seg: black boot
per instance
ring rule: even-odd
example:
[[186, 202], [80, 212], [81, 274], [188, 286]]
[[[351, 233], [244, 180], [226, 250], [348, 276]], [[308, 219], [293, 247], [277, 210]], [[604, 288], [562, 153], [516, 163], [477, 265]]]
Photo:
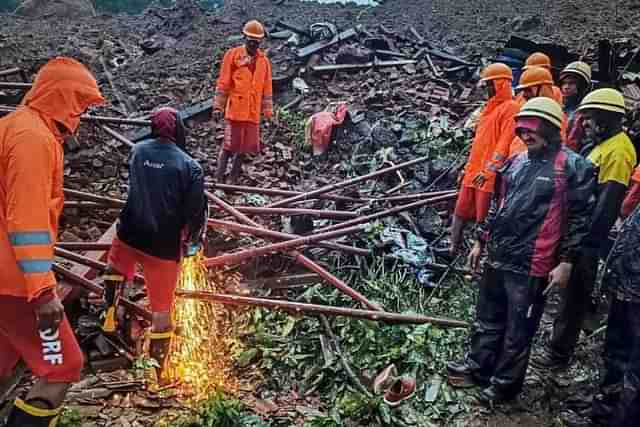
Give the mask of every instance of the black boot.
[[164, 376], [169, 356], [173, 332], [159, 333], [152, 332], [150, 336], [150, 350], [149, 348], [150, 357], [156, 361], [158, 365], [157, 367], [153, 368], [153, 373], [150, 372], [147, 376], [147, 380], [150, 382], [149, 387], [152, 392], [154, 388], [159, 388], [169, 382]]
[[489, 383], [481, 381], [474, 376], [474, 369], [465, 361], [458, 362], [450, 362], [447, 364], [448, 382], [453, 388], [468, 388], [476, 386], [486, 387]]
[[59, 416], [60, 408], [54, 409], [43, 409], [32, 406], [18, 398], [15, 402], [7, 422], [6, 427], [54, 427], [57, 423]]
[[502, 403], [514, 400], [517, 396], [507, 394], [495, 386], [491, 385], [480, 392], [478, 396], [478, 400], [482, 403], [488, 405], [493, 405]]
[[221, 147], [217, 162], [217, 166], [215, 174], [215, 178], [217, 183], [225, 183], [225, 177], [228, 161], [232, 153]]

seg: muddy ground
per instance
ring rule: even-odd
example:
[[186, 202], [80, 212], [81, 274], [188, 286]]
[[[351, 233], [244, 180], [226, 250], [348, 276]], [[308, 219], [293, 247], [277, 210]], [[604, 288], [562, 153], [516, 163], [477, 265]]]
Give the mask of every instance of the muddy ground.
[[[172, 105], [180, 108], [211, 98], [218, 65], [225, 49], [237, 44], [242, 23], [251, 18], [258, 18], [271, 26], [281, 19], [303, 26], [322, 21], [330, 22], [343, 29], [359, 24], [377, 34], [381, 24], [400, 38], [411, 38], [408, 29], [412, 26], [428, 41], [470, 61], [492, 58], [510, 36], [517, 35], [539, 42], [552, 42], [564, 45], [579, 55], [593, 50], [596, 42], [603, 38], [639, 41], [640, 2], [591, 1], [588, 5], [579, 0], [541, 1], [447, 1], [389, 0], [375, 8], [268, 0], [238, 1], [230, 0], [220, 13], [206, 13], [196, 8], [185, 10], [150, 9], [140, 16], [99, 15], [93, 18], [65, 19], [51, 16], [39, 20], [0, 14], [0, 69], [21, 66], [30, 76], [53, 55], [72, 55], [89, 65], [98, 77], [110, 104], [99, 111], [107, 115], [143, 117], [158, 105]], [[351, 148], [344, 147], [332, 153], [332, 160], [313, 166], [307, 153], [298, 158], [297, 173], [286, 169], [291, 163], [283, 152], [302, 149], [291, 142], [300, 136], [299, 123], [310, 113], [322, 109], [328, 100], [345, 99], [360, 111], [366, 110], [365, 95], [374, 87], [385, 84], [385, 74], [364, 74], [358, 75], [341, 74], [304, 77], [312, 92], [291, 110], [295, 119], [283, 120], [283, 125], [264, 129], [264, 137], [269, 147], [281, 145], [276, 152], [255, 157], [247, 167], [244, 184], [293, 189], [306, 189], [342, 178], [349, 173], [339, 162], [349, 156]], [[550, 376], [531, 371], [527, 389], [520, 403], [490, 411], [472, 406], [464, 415], [431, 425], [512, 426], [558, 426], [558, 417], [568, 402], [578, 408], [583, 407], [596, 381], [602, 334], [593, 339], [585, 339], [569, 372]], [[78, 138], [79, 144], [67, 151], [65, 176], [67, 187], [121, 198], [126, 192], [126, 148], [94, 127], [84, 125]], [[63, 240], [96, 240], [116, 217], [117, 211], [109, 210], [92, 214], [76, 209], [65, 211]], [[192, 124], [189, 144], [192, 151], [212, 176], [220, 140], [206, 121]], [[128, 405], [104, 412], [94, 405], [87, 412], [88, 425], [154, 425], [154, 416], [129, 417], [123, 409]], [[283, 60], [273, 68], [287, 71], [290, 56], [280, 41], [269, 41], [270, 55]], [[288, 86], [278, 95], [280, 107], [295, 98], [295, 92]], [[149, 39], [163, 47], [153, 54], [146, 54], [141, 45]], [[395, 120], [402, 111], [380, 108], [378, 114]], [[413, 96], [401, 91], [412, 89], [410, 85], [396, 85], [399, 98]], [[399, 70], [398, 80], [412, 77]], [[136, 129], [123, 127], [122, 132], [132, 134]], [[341, 88], [337, 94], [328, 90], [328, 86]], [[17, 96], [17, 92], [5, 91], [7, 97]], [[158, 407], [153, 404], [147, 410], [151, 413]], [[268, 163], [269, 156], [276, 157], [275, 163]]]

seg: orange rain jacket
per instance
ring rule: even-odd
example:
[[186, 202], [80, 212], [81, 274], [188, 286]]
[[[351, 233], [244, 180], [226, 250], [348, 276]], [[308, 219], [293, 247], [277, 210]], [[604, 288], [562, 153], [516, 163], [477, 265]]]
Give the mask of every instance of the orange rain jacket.
[[[500, 79], [495, 81], [496, 95], [489, 100], [480, 115], [476, 129], [476, 133], [468, 160], [464, 170], [463, 187], [473, 187], [485, 192], [493, 193], [496, 171], [500, 168], [507, 157], [509, 146], [515, 135], [515, 115], [519, 112], [520, 108], [518, 104], [513, 98], [510, 80]], [[481, 187], [474, 186], [473, 181], [481, 173], [487, 178]]]
[[53, 259], [53, 245], [57, 237], [58, 219], [63, 207], [63, 136], [56, 123], [60, 123], [73, 132], [78, 128], [81, 114], [89, 107], [104, 101], [93, 76], [81, 63], [69, 58], [55, 58], [42, 67], [19, 109], [0, 120], [0, 295], [24, 297], [30, 301], [55, 285], [55, 278], [51, 270]]
[[219, 78], [218, 78], [214, 103], [214, 110], [225, 111], [225, 120], [260, 124], [261, 113], [268, 118], [272, 117], [273, 113], [272, 84], [272, 70], [271, 63], [262, 50], [258, 50], [255, 60], [255, 72], [250, 69], [252, 58], [248, 55], [245, 46], [240, 46], [229, 50], [224, 56]]

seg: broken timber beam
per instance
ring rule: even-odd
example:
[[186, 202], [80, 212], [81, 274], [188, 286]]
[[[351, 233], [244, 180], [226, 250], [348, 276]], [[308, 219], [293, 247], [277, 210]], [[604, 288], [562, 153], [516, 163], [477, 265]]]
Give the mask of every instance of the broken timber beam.
[[328, 48], [344, 40], [346, 40], [356, 36], [360, 30], [362, 26], [357, 26], [357, 27], [346, 30], [340, 33], [335, 36], [330, 40], [326, 41], [318, 41], [298, 50], [297, 54], [298, 58], [304, 58], [319, 52]]
[[357, 233], [365, 231], [366, 226], [362, 225], [352, 227], [342, 228], [338, 230], [326, 233], [319, 233], [268, 245], [263, 247], [253, 248], [212, 258], [205, 259], [204, 265], [208, 267], [222, 266], [228, 264], [236, 264], [246, 260], [255, 258], [266, 254], [288, 250], [312, 243]]
[[372, 68], [382, 68], [387, 67], [400, 66], [410, 64], [414, 64], [418, 61], [412, 60], [382, 61], [377, 61], [376, 61], [364, 63], [365, 64], [347, 64], [325, 65], [319, 65], [311, 67], [312, 71], [318, 73], [334, 71], [345, 71], [360, 70]]
[[407, 324], [433, 324], [441, 327], [466, 328], [470, 326], [468, 322], [447, 318], [402, 314], [380, 311], [365, 310], [294, 302], [242, 296], [193, 291], [177, 290], [176, 295], [181, 298], [194, 299], [227, 305], [246, 306], [256, 306], [279, 310], [284, 310], [298, 313], [321, 314], [356, 318], [390, 323]]
[[105, 251], [111, 249], [111, 243], [87, 242], [56, 242], [55, 247], [67, 250], [68, 251]]
[[299, 34], [303, 35], [307, 37], [311, 37], [310, 33], [308, 30], [296, 25], [282, 20], [278, 20], [275, 26], [277, 27], [281, 27]]

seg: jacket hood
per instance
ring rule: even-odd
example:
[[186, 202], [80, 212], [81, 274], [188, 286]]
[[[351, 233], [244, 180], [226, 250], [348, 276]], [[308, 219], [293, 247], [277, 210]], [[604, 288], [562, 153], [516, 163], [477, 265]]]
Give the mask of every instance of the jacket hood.
[[78, 127], [81, 115], [90, 107], [104, 103], [104, 99], [99, 89], [95, 78], [85, 66], [74, 59], [63, 57], [59, 57], [51, 60], [41, 68], [36, 76], [31, 88], [23, 100], [23, 104], [37, 110], [48, 118], [60, 123], [73, 133]]

